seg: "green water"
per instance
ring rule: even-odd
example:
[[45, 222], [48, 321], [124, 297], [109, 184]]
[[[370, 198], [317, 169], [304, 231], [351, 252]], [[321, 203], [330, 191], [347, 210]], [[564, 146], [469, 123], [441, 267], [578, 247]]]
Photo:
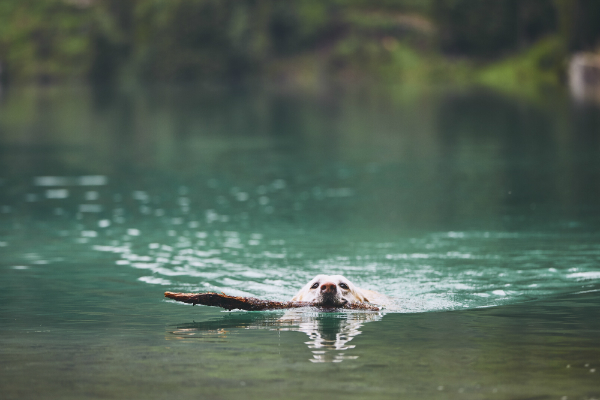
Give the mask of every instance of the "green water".
[[[400, 92], [350, 89], [298, 94], [284, 91], [247, 92], [182, 88], [102, 90], [54, 87], [9, 89], [0, 102], [0, 391], [3, 399], [156, 398], [398, 398], [591, 399], [600, 397], [600, 110], [556, 97], [544, 105], [532, 105], [477, 91], [404, 95]], [[163, 291], [217, 291], [285, 301], [317, 273], [342, 274], [359, 286], [394, 297], [396, 304], [378, 313], [259, 312], [224, 312], [217, 308], [183, 305], [163, 299]]]

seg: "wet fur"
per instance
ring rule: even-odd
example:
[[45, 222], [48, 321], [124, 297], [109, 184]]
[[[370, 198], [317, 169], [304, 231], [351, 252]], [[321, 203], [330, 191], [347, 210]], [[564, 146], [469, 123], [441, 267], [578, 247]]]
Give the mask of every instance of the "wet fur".
[[338, 306], [347, 303], [367, 303], [371, 302], [373, 298], [381, 296], [379, 293], [372, 291], [359, 288], [342, 275], [318, 275], [299, 290], [299, 291], [292, 299], [292, 301], [300, 301], [313, 302], [317, 304], [332, 306]]

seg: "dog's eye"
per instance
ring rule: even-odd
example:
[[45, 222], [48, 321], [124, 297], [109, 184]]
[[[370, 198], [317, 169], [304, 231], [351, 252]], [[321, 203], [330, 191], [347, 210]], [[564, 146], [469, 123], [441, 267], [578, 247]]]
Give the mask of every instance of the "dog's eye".
[[316, 281], [311, 287], [311, 289], [316, 289], [319, 285], [318, 281], [317, 283]]
[[339, 286], [343, 289], [348, 290], [349, 288], [347, 284], [342, 282], [342, 283], [339, 284]]

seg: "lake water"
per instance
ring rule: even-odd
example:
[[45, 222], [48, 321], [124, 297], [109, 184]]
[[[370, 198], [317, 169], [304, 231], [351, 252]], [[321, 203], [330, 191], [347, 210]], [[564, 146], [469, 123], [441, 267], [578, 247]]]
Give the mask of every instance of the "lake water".
[[[478, 90], [412, 93], [397, 90], [332, 89], [317, 93], [297, 93], [279, 90], [252, 92], [186, 88], [96, 90], [86, 87], [12, 88], [4, 93], [0, 105], [0, 386], [1, 399], [164, 398], [250, 399], [283, 398], [596, 399], [600, 398], [600, 110], [596, 107], [570, 103], [566, 98], [550, 96], [543, 105], [514, 100]], [[396, 305], [379, 312], [227, 312], [211, 307], [193, 307], [163, 299], [164, 291], [212, 291], [284, 301], [318, 273], [342, 274], [359, 286], [395, 297]]]

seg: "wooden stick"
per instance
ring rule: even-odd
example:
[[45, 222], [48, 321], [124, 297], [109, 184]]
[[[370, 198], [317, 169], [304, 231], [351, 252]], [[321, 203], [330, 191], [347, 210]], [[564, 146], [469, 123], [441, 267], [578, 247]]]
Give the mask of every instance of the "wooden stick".
[[332, 306], [307, 302], [292, 301], [282, 302], [258, 299], [251, 297], [230, 296], [223, 293], [216, 293], [212, 292], [204, 293], [185, 293], [165, 292], [165, 297], [178, 301], [194, 305], [198, 304], [210, 306], [215, 306], [227, 309], [227, 310], [238, 309], [250, 311], [285, 309], [307, 307], [320, 307], [328, 310], [339, 309], [368, 310], [366, 311], [379, 311], [381, 308], [365, 303], [349, 303], [339, 306]]

